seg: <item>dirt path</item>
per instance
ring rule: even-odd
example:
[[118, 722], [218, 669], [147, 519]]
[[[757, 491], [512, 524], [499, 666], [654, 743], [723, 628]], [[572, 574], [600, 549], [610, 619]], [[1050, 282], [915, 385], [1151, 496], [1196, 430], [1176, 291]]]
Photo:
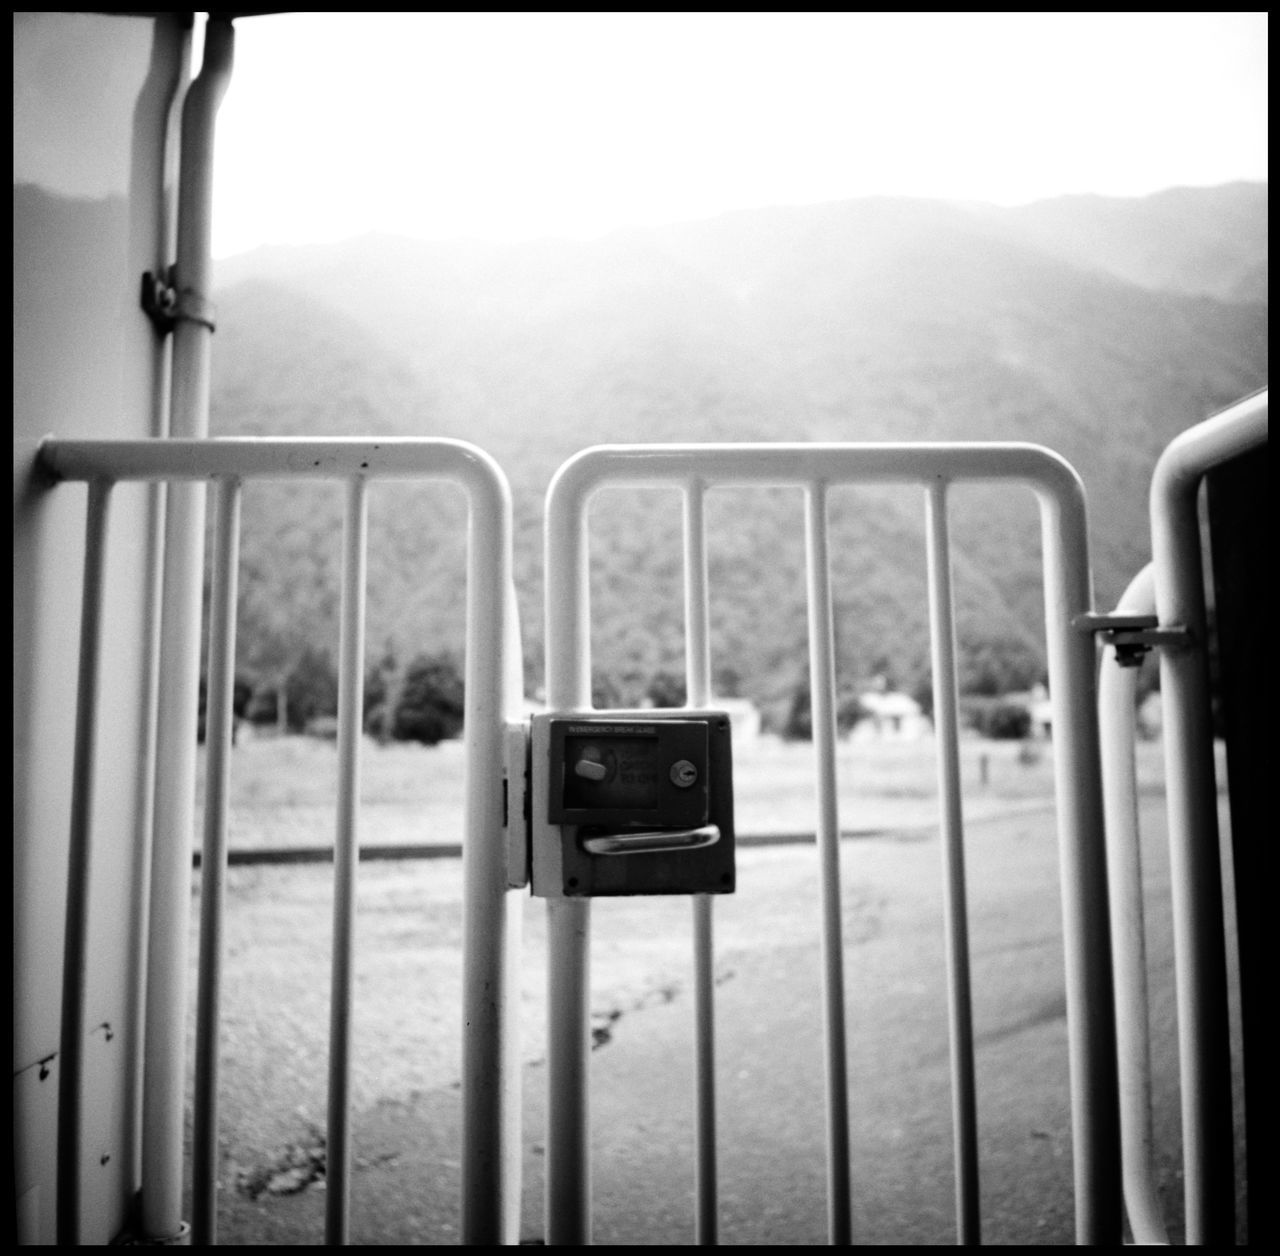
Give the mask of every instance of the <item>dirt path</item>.
[[[950, 1126], [938, 842], [916, 834], [910, 840], [870, 839], [842, 843], [857, 1242], [953, 1242]], [[741, 851], [738, 894], [716, 904], [722, 1243], [823, 1243], [825, 1222], [815, 860], [811, 848], [783, 847]], [[448, 861], [362, 867], [355, 1099], [354, 1241], [452, 1243], [458, 1240], [459, 868]], [[1052, 816], [1044, 811], [975, 824], [970, 831], [969, 868], [985, 1239], [990, 1242], [1070, 1242], [1073, 1226], [1060, 929]], [[222, 1242], [313, 1243], [323, 1239], [323, 1183], [287, 1195], [263, 1188], [304, 1184], [323, 1150], [330, 868], [232, 870], [224, 1027]], [[686, 1243], [692, 1240], [690, 924], [687, 901], [603, 900], [593, 907], [593, 999], [603, 1044], [593, 1058], [594, 1217], [596, 1242]], [[1168, 939], [1167, 868], [1158, 806], [1144, 806], [1158, 1072], [1157, 1125], [1167, 1206], [1178, 1212], [1176, 1078]], [[545, 959], [542, 905], [528, 904], [525, 937], [525, 1235], [540, 1234], [544, 1113], [541, 1012]]]

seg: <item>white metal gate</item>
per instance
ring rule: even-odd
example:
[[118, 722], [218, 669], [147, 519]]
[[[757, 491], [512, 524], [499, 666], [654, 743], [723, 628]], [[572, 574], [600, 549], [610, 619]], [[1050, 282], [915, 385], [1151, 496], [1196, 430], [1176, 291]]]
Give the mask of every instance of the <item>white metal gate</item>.
[[[432, 440], [244, 440], [46, 441], [41, 462], [55, 479], [87, 482], [89, 494], [67, 910], [59, 1103], [59, 1241], [76, 1242], [81, 1225], [81, 1109], [86, 921], [94, 819], [92, 811], [103, 574], [111, 487], [121, 481], [212, 481], [218, 501], [209, 656], [209, 791], [205, 818], [195, 1106], [193, 1238], [216, 1241], [217, 1048], [222, 885], [225, 864], [240, 484], [246, 479], [327, 478], [346, 482], [339, 733], [340, 779], [330, 1037], [327, 1236], [338, 1243], [348, 1236], [348, 1086], [362, 671], [366, 498], [369, 481], [389, 478], [454, 480], [468, 495], [466, 706], [467, 791], [464, 918], [463, 1241], [514, 1242], [518, 1236], [520, 1139], [517, 1022], [508, 940], [527, 866], [515, 790], [521, 767], [519, 648], [511, 575], [510, 501], [504, 476], [485, 453], [459, 442]], [[789, 486], [804, 491], [811, 691], [819, 813], [827, 1127], [828, 1228], [832, 1243], [852, 1241], [849, 1118], [836, 781], [835, 657], [828, 551], [827, 492], [840, 484], [919, 485], [926, 513], [934, 694], [944, 862], [958, 1238], [979, 1240], [978, 1167], [948, 502], [951, 484], [980, 480], [1029, 487], [1040, 502], [1064, 928], [1078, 1242], [1115, 1242], [1121, 1237], [1121, 1124], [1096, 689], [1096, 634], [1126, 626], [1092, 612], [1083, 488], [1071, 467], [1049, 450], [1024, 444], [778, 445], [609, 446], [586, 451], [562, 466], [549, 491], [546, 530], [548, 703], [554, 713], [592, 711], [587, 511], [592, 493], [609, 485], [676, 487], [683, 491], [687, 707], [711, 705], [705, 496], [721, 486]], [[547, 1242], [581, 1243], [591, 1238], [588, 1098], [590, 922], [588, 901], [549, 900]], [[696, 993], [696, 1228], [700, 1243], [717, 1241], [716, 1103], [711, 898], [693, 897]], [[1193, 895], [1178, 964], [1192, 1016], [1183, 1055], [1185, 1101], [1199, 1112], [1219, 1081], [1199, 1075], [1205, 1037], [1216, 1036], [1213, 965], [1212, 911]], [[1222, 1142], [1189, 1126], [1188, 1220], [1194, 1236], [1221, 1183], [1202, 1184]], [[1208, 463], [1266, 435], [1266, 393], [1229, 431], [1210, 433]], [[147, 1017], [181, 1040], [182, 1000], [148, 1000]], [[1179, 466], [1171, 475], [1182, 507], [1196, 475]], [[1126, 1195], [1132, 1223], [1141, 1204], [1128, 1185], [1131, 1156], [1126, 1141]], [[1122, 1001], [1123, 1059], [1146, 1047], [1132, 1045]], [[1169, 775], [1187, 775], [1175, 742]], [[1134, 941], [1123, 928], [1122, 971]]]
[[[829, 1238], [834, 1244], [851, 1242], [848, 1102], [835, 767], [835, 667], [827, 533], [827, 492], [834, 484], [921, 484], [927, 509], [934, 680], [946, 869], [958, 1237], [967, 1242], [979, 1239], [976, 1115], [959, 774], [957, 700], [947, 504], [950, 483], [977, 480], [1027, 484], [1039, 498], [1046, 572], [1045, 589], [1057, 780], [1071, 785], [1058, 791], [1075, 1161], [1077, 1238], [1087, 1242], [1117, 1241], [1120, 1234], [1119, 1146], [1106, 875], [1094, 699], [1095, 646], [1091, 633], [1075, 623], [1091, 606], [1083, 488], [1068, 463], [1044, 448], [1020, 444], [608, 446], [586, 451], [563, 466], [550, 488], [546, 529], [548, 701], [556, 713], [591, 710], [586, 517], [590, 495], [606, 485], [676, 486], [684, 490], [684, 551], [688, 705], [695, 708], [711, 704], [704, 493], [722, 485], [794, 486], [805, 490], [809, 640], [814, 739], [820, 800], [818, 841], [822, 875]], [[550, 899], [548, 983], [549, 1079], [547, 1167], [547, 1242], [588, 1243], [591, 1233], [587, 1119], [589, 902]], [[693, 901], [697, 1022], [697, 1233], [699, 1242], [715, 1242], [717, 1217], [711, 899], [700, 895]]]
[[[81, 1133], [88, 886], [92, 868], [94, 747], [102, 733], [96, 711], [107, 522], [113, 485], [123, 481], [214, 482], [217, 498], [209, 653], [208, 782], [203, 849], [193, 1154], [192, 1241], [216, 1242], [218, 1024], [234, 667], [236, 580], [241, 484], [248, 479], [326, 478], [346, 483], [339, 692], [339, 790], [330, 1037], [326, 1230], [330, 1242], [344, 1242], [348, 1233], [350, 1017], [363, 672], [367, 493], [370, 480], [450, 480], [466, 490], [469, 508], [465, 735], [468, 766], [464, 852], [464, 1096], [463, 1166], [464, 1236], [470, 1242], [511, 1242], [518, 1221], [518, 1026], [505, 985], [515, 977], [506, 957], [508, 917], [520, 904], [509, 891], [503, 791], [504, 731], [519, 698], [519, 649], [511, 575], [510, 496], [505, 478], [491, 458], [473, 446], [449, 440], [219, 440], [47, 441], [40, 452], [43, 465], [56, 479], [87, 481], [89, 494], [68, 883], [59, 1087], [58, 1241], [79, 1243], [85, 1154]], [[144, 1163], [166, 1178], [152, 1188], [180, 1197], [182, 1144], [165, 1140], [173, 1117], [181, 1130], [183, 1088], [179, 1085], [164, 1110], [143, 1124]], [[185, 989], [147, 1000], [148, 1037], [181, 1045], [185, 1039]], [[174, 946], [186, 939], [186, 879], [167, 907], [174, 920]], [[148, 1141], [161, 1143], [160, 1156], [147, 1157]], [[194, 684], [194, 677], [169, 677], [168, 684]], [[190, 867], [185, 842], [176, 857]]]

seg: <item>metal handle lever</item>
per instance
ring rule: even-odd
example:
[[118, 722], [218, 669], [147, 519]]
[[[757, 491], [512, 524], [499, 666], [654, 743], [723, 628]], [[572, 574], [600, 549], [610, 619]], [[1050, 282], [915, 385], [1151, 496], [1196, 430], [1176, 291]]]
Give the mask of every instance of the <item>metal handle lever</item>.
[[691, 829], [607, 834], [584, 838], [581, 845], [588, 853], [596, 855], [618, 855], [669, 850], [685, 850], [711, 846], [719, 841], [721, 834], [717, 825], [710, 824]]

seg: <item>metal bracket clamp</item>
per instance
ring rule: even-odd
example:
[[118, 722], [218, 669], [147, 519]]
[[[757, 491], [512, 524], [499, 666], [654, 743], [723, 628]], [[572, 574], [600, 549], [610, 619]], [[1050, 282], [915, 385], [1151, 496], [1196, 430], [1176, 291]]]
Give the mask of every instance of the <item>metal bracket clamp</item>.
[[1185, 626], [1179, 625], [1160, 627], [1156, 615], [1099, 614], [1090, 612], [1077, 615], [1071, 625], [1078, 631], [1098, 634], [1102, 641], [1115, 649], [1117, 663], [1123, 667], [1138, 667], [1149, 651], [1156, 647], [1184, 647], [1192, 644], [1192, 635]]
[[172, 268], [165, 275], [145, 271], [142, 277], [140, 302], [141, 307], [161, 334], [170, 334], [179, 321], [190, 321], [205, 327], [211, 332], [215, 331], [215, 307], [211, 301], [191, 289], [181, 289], [177, 286], [176, 277]]

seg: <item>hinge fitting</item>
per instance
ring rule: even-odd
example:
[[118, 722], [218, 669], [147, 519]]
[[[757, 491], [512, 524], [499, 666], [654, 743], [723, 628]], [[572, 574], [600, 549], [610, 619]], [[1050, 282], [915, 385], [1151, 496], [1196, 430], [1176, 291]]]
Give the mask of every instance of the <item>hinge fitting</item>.
[[206, 327], [211, 332], [215, 331], [215, 308], [212, 302], [190, 289], [180, 289], [175, 282], [174, 271], [171, 267], [166, 274], [144, 272], [141, 283], [141, 307], [162, 335], [171, 333], [179, 321], [191, 321]]
[[1084, 613], [1073, 619], [1073, 627], [1078, 631], [1098, 634], [1104, 644], [1114, 647], [1117, 663], [1123, 667], [1135, 667], [1140, 665], [1148, 652], [1155, 647], [1175, 647], [1191, 645], [1192, 637], [1189, 629], [1179, 624], [1160, 627], [1156, 616]]

